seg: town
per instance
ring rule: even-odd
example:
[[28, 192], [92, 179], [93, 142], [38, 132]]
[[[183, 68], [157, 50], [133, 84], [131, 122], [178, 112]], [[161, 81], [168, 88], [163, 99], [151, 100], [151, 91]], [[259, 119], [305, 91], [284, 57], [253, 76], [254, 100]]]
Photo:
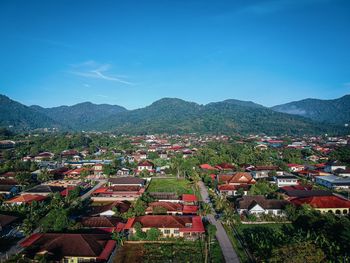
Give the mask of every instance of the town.
[[54, 131], [43, 131], [14, 134], [1, 129], [0, 154], [0, 192], [1, 196], [0, 217], [0, 262], [243, 262], [350, 262], [350, 136], [279, 136], [253, 135], [240, 136], [187, 134], [178, 135], [160, 134], [136, 136], [109, 133], [91, 132], [62, 133]]

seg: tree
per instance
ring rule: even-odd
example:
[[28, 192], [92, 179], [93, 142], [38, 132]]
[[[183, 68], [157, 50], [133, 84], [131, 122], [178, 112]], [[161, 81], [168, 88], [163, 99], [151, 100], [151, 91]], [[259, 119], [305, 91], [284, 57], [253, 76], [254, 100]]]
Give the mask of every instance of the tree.
[[217, 229], [215, 225], [210, 224], [210, 226], [209, 224], [207, 228], [208, 236], [208, 242], [209, 246], [208, 244], [209, 256], [210, 254], [211, 246], [211, 242], [215, 236], [217, 231]]
[[202, 205], [201, 214], [204, 216], [211, 214], [212, 209], [211, 205], [207, 203], [203, 203]]
[[137, 222], [134, 224], [135, 232], [136, 230], [135, 234], [136, 238], [141, 239], [145, 239], [147, 237], [146, 233], [142, 231], [142, 227], [141, 223]]
[[277, 186], [268, 182], [264, 180], [260, 180], [250, 188], [249, 193], [251, 195], [259, 195], [270, 196], [276, 192], [278, 188]]
[[146, 231], [146, 239], [150, 241], [154, 241], [158, 240], [161, 234], [161, 231], [159, 229], [155, 228], [150, 228], [150, 229]]
[[22, 185], [28, 185], [30, 183], [31, 179], [31, 174], [27, 172], [21, 172], [17, 173], [15, 177], [18, 182]]
[[175, 155], [172, 159], [171, 157], [171, 161], [170, 166], [173, 171], [176, 171], [177, 178], [179, 179], [182, 171], [183, 169], [183, 159], [181, 155], [179, 154]]
[[54, 175], [50, 173], [50, 172], [46, 170], [42, 170], [39, 174], [37, 179], [42, 183], [45, 182], [49, 181], [54, 179]]
[[68, 217], [68, 213], [67, 210], [61, 208], [57, 208], [50, 211], [43, 219], [41, 225], [44, 232], [53, 231], [57, 232], [61, 232], [69, 227], [71, 222], [70, 221]]

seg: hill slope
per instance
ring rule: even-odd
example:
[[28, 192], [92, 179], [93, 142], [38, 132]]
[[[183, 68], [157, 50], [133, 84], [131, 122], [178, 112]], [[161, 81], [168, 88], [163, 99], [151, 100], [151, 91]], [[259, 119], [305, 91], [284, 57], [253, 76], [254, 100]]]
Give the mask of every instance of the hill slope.
[[28, 130], [47, 127], [58, 127], [62, 130], [89, 131], [116, 131], [120, 133], [138, 134], [157, 133], [189, 133], [193, 132], [204, 133], [256, 133], [264, 133], [273, 135], [284, 134], [314, 134], [338, 132], [344, 132], [345, 128], [334, 125], [324, 125], [303, 117], [279, 112], [252, 102], [233, 100], [228, 100], [203, 105], [174, 98], [166, 98], [159, 100], [144, 108], [129, 111], [122, 107], [104, 104], [98, 105], [88, 102], [70, 106], [63, 106], [52, 108], [43, 108], [39, 106], [27, 107], [4, 96], [0, 96], [0, 126], [14, 125], [17, 130]]
[[276, 111], [286, 113], [298, 115], [310, 118], [311, 119], [317, 121], [330, 123], [343, 125], [346, 123], [350, 123], [350, 95], [347, 95], [340, 98], [331, 100], [309, 99], [287, 103], [287, 104], [278, 105], [271, 108]]
[[302, 117], [276, 112], [270, 109], [257, 104], [230, 100], [202, 105], [177, 99], [166, 98], [155, 102], [149, 106], [139, 109], [118, 114], [117, 116], [112, 116], [96, 123], [94, 127], [103, 130], [114, 130], [124, 133], [133, 133], [137, 134], [144, 133], [187, 133], [191, 132], [208, 133], [256, 133], [279, 134], [291, 134], [318, 133], [329, 132], [338, 128], [321, 125]]
[[44, 128], [61, 127], [60, 124], [44, 114], [40, 113], [33, 109], [11, 99], [4, 95], [0, 95], [0, 126], [6, 127], [11, 126], [16, 130], [20, 131], [31, 130], [39, 128]]
[[66, 127], [74, 130], [93, 129], [92, 124], [104, 118], [123, 112], [127, 111], [125, 108], [117, 105], [99, 104], [99, 105], [89, 102], [85, 102], [70, 106], [62, 106], [50, 108], [45, 108], [35, 105], [30, 107], [39, 112], [60, 123], [64, 123]]

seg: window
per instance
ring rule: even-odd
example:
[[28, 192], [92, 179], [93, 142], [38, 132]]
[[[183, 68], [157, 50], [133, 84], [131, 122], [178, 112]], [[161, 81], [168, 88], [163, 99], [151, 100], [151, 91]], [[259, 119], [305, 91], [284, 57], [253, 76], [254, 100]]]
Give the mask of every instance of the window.
[[164, 234], [170, 234], [170, 230], [169, 229], [165, 229], [164, 232]]
[[179, 234], [179, 230], [175, 229], [174, 232], [174, 234]]

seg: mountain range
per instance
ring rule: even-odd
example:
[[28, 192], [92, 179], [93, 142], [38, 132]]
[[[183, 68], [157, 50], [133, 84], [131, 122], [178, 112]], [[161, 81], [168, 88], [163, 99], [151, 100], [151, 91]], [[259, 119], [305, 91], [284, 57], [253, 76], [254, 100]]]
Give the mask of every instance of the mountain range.
[[121, 106], [104, 104], [97, 105], [90, 102], [81, 103], [71, 106], [62, 106], [50, 108], [44, 108], [36, 105], [26, 106], [0, 94], [0, 126], [9, 127], [17, 131], [26, 131], [41, 128], [56, 128], [69, 131], [115, 131], [119, 133], [141, 134], [152, 133], [188, 133], [192, 132], [205, 133], [222, 133], [226, 134], [239, 133], [245, 134], [250, 133], [262, 133], [274, 135], [285, 134], [310, 134], [333, 133], [343, 133], [348, 132], [343, 123], [350, 119], [350, 95], [345, 96], [337, 100], [319, 100], [309, 99], [268, 108], [250, 101], [243, 101], [231, 99], [202, 105], [175, 98], [163, 98], [146, 107], [134, 110], [128, 110]]
[[346, 95], [340, 98], [331, 100], [310, 99], [306, 99], [272, 107], [273, 110], [284, 113], [293, 114], [305, 117], [321, 122], [337, 124], [341, 124], [342, 125], [350, 123], [350, 95]]

